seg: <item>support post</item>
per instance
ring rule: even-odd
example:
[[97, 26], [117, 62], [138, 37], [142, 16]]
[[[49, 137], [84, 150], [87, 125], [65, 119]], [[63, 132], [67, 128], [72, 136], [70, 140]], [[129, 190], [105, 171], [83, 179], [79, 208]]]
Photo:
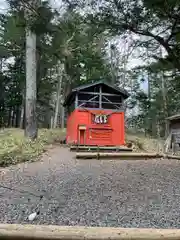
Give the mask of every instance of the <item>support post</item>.
[[78, 106], [78, 93], [76, 93], [75, 98], [75, 110]]
[[100, 86], [99, 89], [99, 107], [101, 110], [102, 106], [102, 86]]

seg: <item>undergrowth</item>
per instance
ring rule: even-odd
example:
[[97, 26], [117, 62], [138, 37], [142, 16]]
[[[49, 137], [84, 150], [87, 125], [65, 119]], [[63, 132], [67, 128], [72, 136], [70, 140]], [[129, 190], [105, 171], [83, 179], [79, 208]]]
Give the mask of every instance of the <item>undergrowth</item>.
[[141, 134], [142, 135], [138, 135], [127, 133], [126, 136], [126, 143], [132, 143], [133, 147], [133, 150], [136, 152], [143, 152], [141, 151], [150, 152], [163, 152], [164, 141], [162, 139], [158, 139], [160, 140], [154, 138], [146, 137]]
[[[27, 140], [24, 136], [24, 131], [19, 129], [5, 129], [0, 131], [0, 167], [3, 167], [19, 163], [28, 161], [33, 162], [31, 161], [36, 161], [47, 148], [48, 145], [55, 143], [59, 143], [64, 138], [65, 134], [65, 130], [63, 131], [60, 129], [40, 129], [38, 133], [38, 138], [34, 141]], [[159, 140], [145, 137], [134, 134], [126, 133], [126, 143], [132, 143], [134, 151], [139, 152], [145, 151], [148, 152], [161, 152], [163, 144], [163, 142]]]
[[38, 133], [38, 138], [34, 141], [25, 138], [23, 130], [17, 129], [3, 129], [5, 130], [0, 130], [0, 167], [3, 167], [16, 164], [21, 162], [30, 161], [36, 161], [41, 154], [46, 150], [47, 145], [52, 144], [59, 141], [62, 136], [64, 135], [64, 131], [60, 129], [40, 129]]

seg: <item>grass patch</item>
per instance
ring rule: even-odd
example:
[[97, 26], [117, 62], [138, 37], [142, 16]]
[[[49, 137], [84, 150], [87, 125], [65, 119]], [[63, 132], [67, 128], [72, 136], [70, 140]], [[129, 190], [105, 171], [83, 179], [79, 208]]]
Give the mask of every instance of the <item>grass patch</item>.
[[143, 151], [148, 152], [159, 152], [159, 153], [163, 152], [164, 141], [162, 139], [158, 139], [160, 140], [154, 138], [146, 137], [142, 135], [138, 135], [127, 133], [126, 136], [126, 141], [127, 143], [131, 143], [133, 144], [133, 148], [135, 152], [139, 152]]
[[52, 144], [56, 142], [60, 142], [61, 138], [65, 136], [65, 132], [60, 129], [40, 129], [38, 134], [38, 138], [34, 141], [30, 141], [30, 140], [25, 138], [24, 135], [24, 131], [19, 129], [3, 129], [5, 130], [0, 130], [0, 167], [3, 167], [27, 161], [36, 161], [41, 154], [46, 150], [47, 145]]

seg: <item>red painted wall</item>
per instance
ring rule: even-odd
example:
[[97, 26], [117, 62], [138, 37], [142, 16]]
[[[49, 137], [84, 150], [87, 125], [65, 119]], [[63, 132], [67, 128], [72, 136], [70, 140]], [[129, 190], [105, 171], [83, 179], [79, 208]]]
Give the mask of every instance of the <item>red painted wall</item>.
[[78, 122], [76, 120], [76, 111], [74, 111], [68, 116], [67, 123], [66, 138], [67, 143], [77, 143], [77, 124], [74, 123]]
[[[79, 126], [85, 125], [86, 126], [85, 135], [85, 145], [97, 145], [102, 146], [106, 145], [113, 146], [124, 145], [125, 143], [124, 117], [124, 112], [113, 112], [110, 110], [90, 110], [86, 111], [84, 110], [76, 109], [76, 110], [72, 112], [68, 118], [67, 125], [67, 135], [66, 137], [67, 143], [78, 143], [80, 137], [79, 136]], [[93, 121], [93, 114], [91, 113], [102, 114], [109, 114], [108, 120], [108, 124], [95, 124]]]

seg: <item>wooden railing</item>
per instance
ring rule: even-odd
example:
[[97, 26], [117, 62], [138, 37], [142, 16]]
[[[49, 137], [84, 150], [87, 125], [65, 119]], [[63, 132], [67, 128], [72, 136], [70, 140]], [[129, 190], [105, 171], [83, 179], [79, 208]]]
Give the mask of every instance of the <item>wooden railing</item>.
[[57, 239], [66, 240], [121, 240], [161, 240], [159, 239], [168, 240], [180, 240], [180, 229], [142, 229], [136, 228], [138, 229], [130, 228], [111, 228], [89, 227], [75, 227], [57, 226], [23, 225], [15, 225], [11, 224], [7, 225], [0, 224], [0, 239], [15, 239], [19, 240], [24, 239], [24, 240], [35, 239], [42, 240], [49, 239], [53, 240]]

